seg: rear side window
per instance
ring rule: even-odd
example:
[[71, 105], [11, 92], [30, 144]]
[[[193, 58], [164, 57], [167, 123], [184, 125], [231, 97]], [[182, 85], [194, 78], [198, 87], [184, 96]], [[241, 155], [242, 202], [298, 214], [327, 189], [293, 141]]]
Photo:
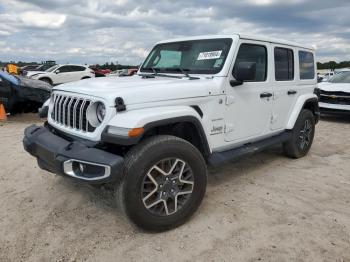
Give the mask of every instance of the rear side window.
[[63, 66], [57, 69], [62, 73], [70, 72], [71, 71], [71, 67], [69, 66]]
[[73, 72], [80, 71], [84, 71], [87, 69], [85, 67], [79, 66], [71, 66], [71, 71]]
[[300, 78], [301, 80], [314, 79], [315, 75], [315, 70], [314, 57], [313, 53], [305, 51], [299, 51], [299, 56]]
[[256, 64], [256, 73], [255, 78], [252, 82], [261, 82], [266, 80], [267, 72], [267, 50], [265, 46], [252, 44], [242, 44], [239, 49], [235, 63], [235, 66], [233, 71], [233, 75], [236, 75], [236, 70], [238, 63], [243, 62], [252, 62]]
[[275, 69], [275, 77], [276, 81], [289, 81], [294, 80], [294, 59], [293, 50], [285, 48], [281, 48], [277, 47], [274, 49]]

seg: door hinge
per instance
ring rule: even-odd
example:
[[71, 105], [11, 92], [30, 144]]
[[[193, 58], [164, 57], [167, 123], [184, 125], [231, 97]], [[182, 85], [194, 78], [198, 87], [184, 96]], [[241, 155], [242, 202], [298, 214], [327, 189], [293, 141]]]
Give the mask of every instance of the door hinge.
[[225, 104], [228, 105], [232, 104], [232, 102], [233, 104], [235, 99], [234, 96], [229, 96], [231, 95], [227, 96], [226, 97]]

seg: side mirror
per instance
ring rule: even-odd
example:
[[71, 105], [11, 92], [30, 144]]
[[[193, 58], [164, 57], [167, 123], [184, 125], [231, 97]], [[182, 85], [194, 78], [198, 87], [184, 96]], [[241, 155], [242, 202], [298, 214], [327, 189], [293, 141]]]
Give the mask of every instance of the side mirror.
[[55, 73], [58, 74], [60, 73], [60, 70], [56, 70]]
[[233, 73], [234, 78], [235, 76], [235, 80], [231, 80], [230, 82], [231, 86], [236, 86], [241, 85], [246, 81], [251, 81], [255, 80], [256, 74], [256, 63], [254, 62], [239, 62], [235, 67]]

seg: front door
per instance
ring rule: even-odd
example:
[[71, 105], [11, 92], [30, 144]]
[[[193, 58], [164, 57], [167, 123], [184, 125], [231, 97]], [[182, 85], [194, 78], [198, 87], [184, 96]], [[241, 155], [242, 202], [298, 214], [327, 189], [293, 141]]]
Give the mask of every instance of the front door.
[[270, 43], [265, 43], [246, 40], [240, 43], [239, 49], [235, 60], [235, 64], [230, 77], [227, 79], [234, 79], [235, 72], [239, 63], [244, 62], [254, 63], [256, 68], [255, 76], [254, 80], [245, 82], [241, 85], [232, 87], [228, 81], [226, 89], [227, 94], [225, 119], [226, 124], [225, 129], [225, 140], [237, 143], [241, 141], [251, 140], [263, 136], [270, 132], [270, 128], [272, 112], [272, 105], [273, 91], [271, 83], [269, 63], [271, 59], [270, 54]]

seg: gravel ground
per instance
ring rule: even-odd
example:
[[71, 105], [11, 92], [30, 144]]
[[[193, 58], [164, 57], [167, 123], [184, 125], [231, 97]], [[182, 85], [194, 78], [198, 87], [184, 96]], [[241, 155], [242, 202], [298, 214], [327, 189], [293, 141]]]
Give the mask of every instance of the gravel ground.
[[278, 147], [211, 171], [206, 196], [200, 208], [188, 223], [176, 229], [162, 234], [151, 234], [140, 231], [132, 226], [118, 213], [112, 194], [107, 190], [90, 188], [50, 174], [39, 169], [34, 158], [24, 152], [21, 142], [24, 128], [32, 123], [41, 123], [35, 115], [27, 114], [11, 118], [5, 123], [0, 123], [0, 261], [204, 261], [350, 261], [350, 118], [327, 118], [319, 123], [313, 147], [308, 156], [298, 160], [292, 160], [283, 156]]

